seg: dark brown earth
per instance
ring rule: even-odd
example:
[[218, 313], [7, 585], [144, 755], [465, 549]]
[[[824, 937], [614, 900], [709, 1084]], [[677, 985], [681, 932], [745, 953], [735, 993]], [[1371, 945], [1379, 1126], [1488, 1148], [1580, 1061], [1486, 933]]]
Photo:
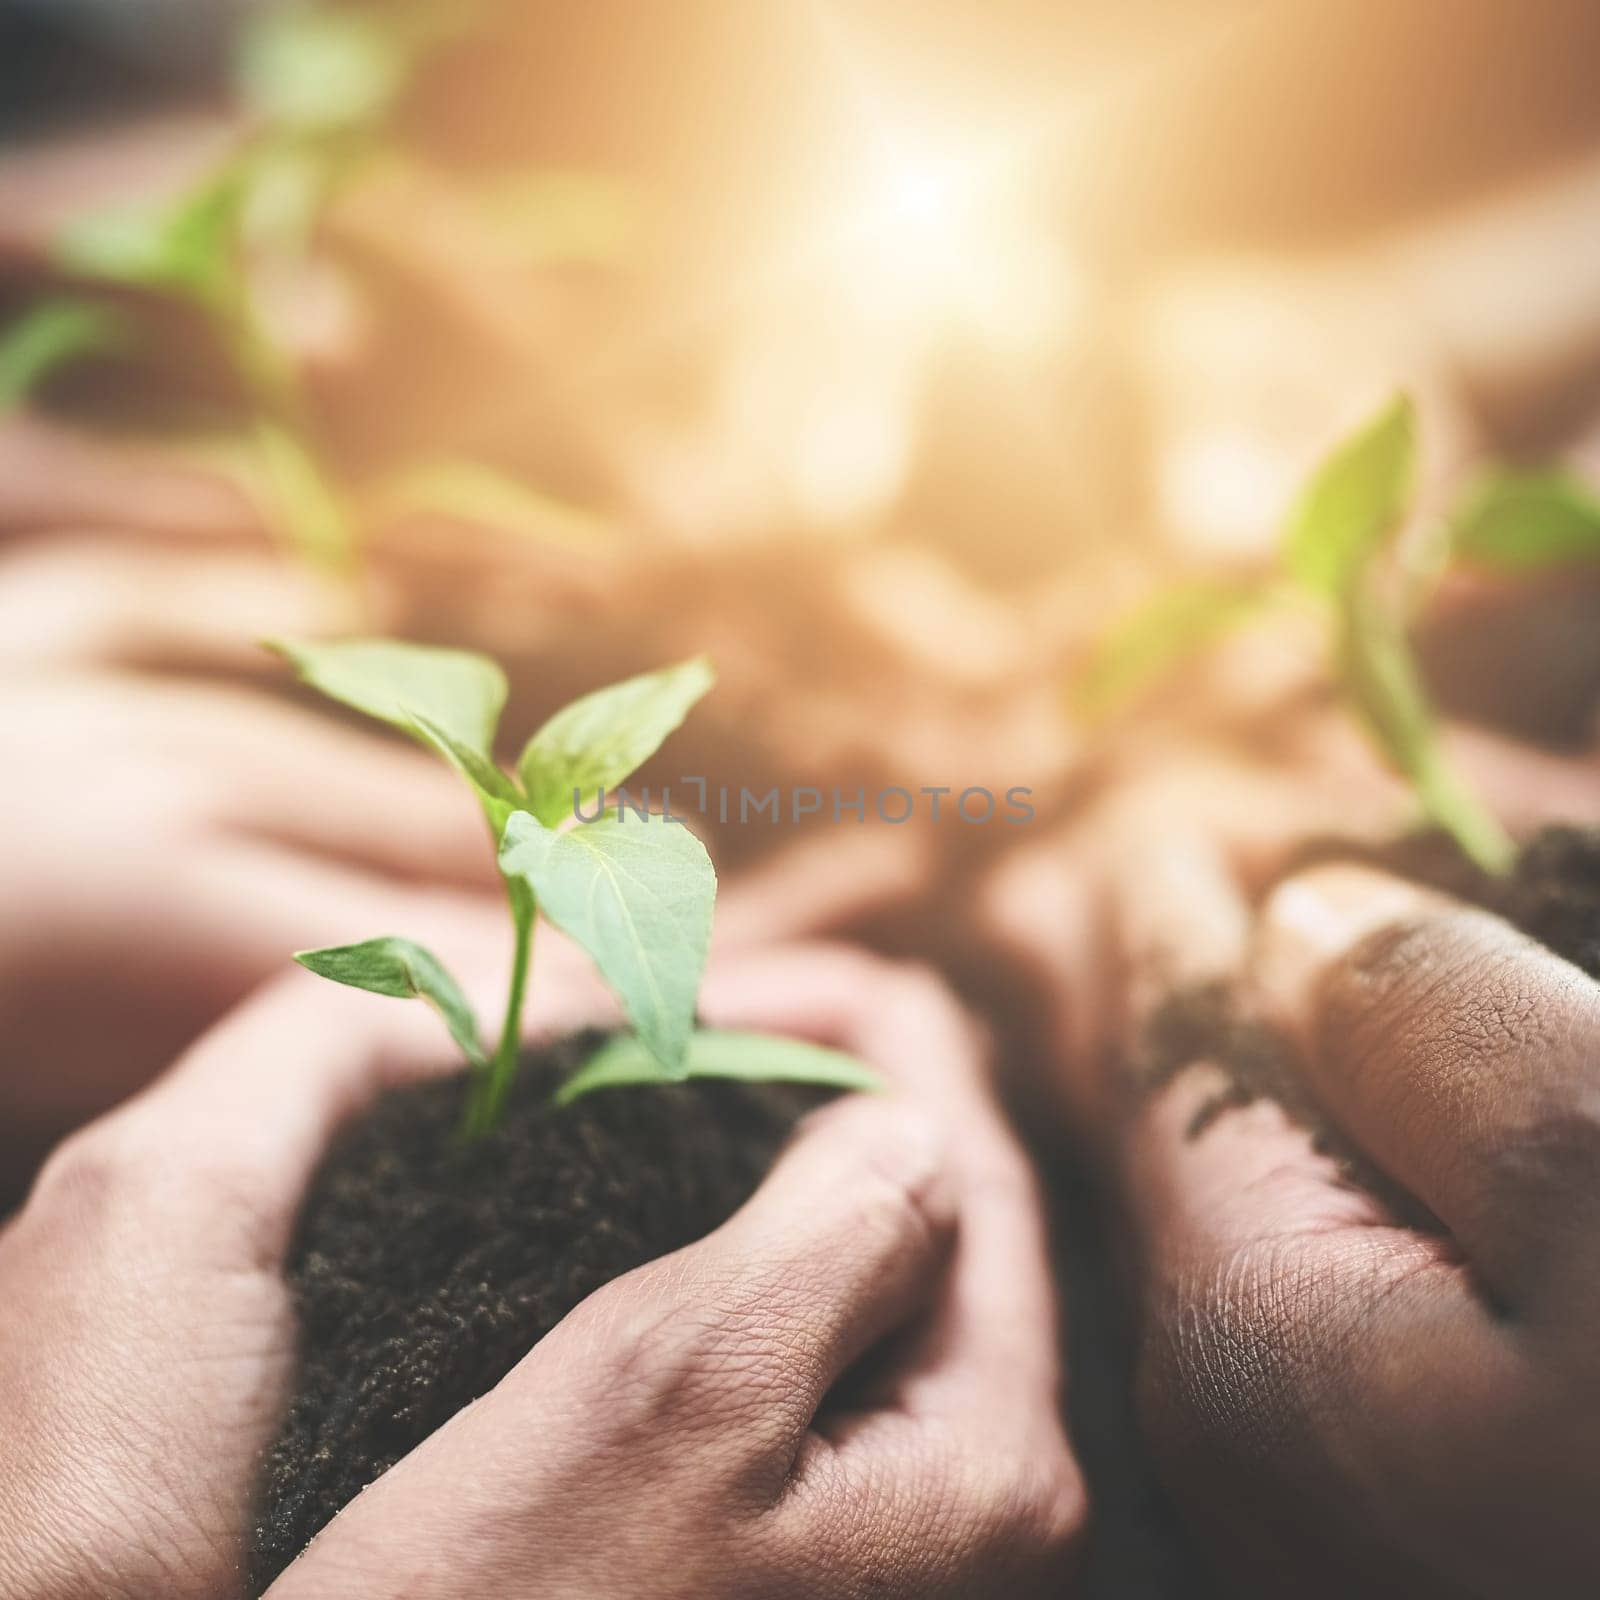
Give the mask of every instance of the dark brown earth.
[[705, 1235], [738, 1208], [759, 1183], [799, 1116], [822, 1097], [814, 1091], [711, 1081], [597, 1092], [563, 1110], [551, 1106], [551, 1089], [599, 1039], [588, 1034], [527, 1057], [501, 1127], [468, 1145], [458, 1138], [465, 1078], [437, 1079], [393, 1090], [347, 1129], [328, 1154], [309, 1192], [286, 1270], [304, 1332], [302, 1359], [293, 1401], [264, 1466], [251, 1561], [251, 1593], [261, 1593], [341, 1507], [470, 1401], [488, 1391], [573, 1307], [608, 1280]]

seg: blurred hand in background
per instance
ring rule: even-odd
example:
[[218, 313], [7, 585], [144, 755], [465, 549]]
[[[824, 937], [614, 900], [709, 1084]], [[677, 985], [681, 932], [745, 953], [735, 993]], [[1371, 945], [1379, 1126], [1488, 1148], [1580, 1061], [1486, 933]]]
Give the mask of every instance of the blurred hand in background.
[[344, 731], [331, 722], [241, 691], [79, 672], [11, 680], [0, 697], [0, 903], [0, 1036], [6, 1041], [0, 1103], [4, 1163], [17, 1182], [56, 1137], [140, 1085], [249, 988], [283, 967], [295, 949], [356, 939], [401, 926], [447, 945], [499, 937], [501, 919], [492, 857], [478, 819], [452, 774], [407, 748]]
[[[1173, 1492], [1239, 1592], [1466, 1594], [1586, 1594], [1597, 1554], [1583, 1507], [1600, 1481], [1600, 1459], [1574, 1418], [1591, 1413], [1600, 1384], [1585, 1329], [1595, 1300], [1592, 1068], [1600, 1022], [1591, 980], [1498, 918], [1369, 868], [1337, 865], [1282, 879], [1307, 845], [1340, 838], [1358, 849], [1392, 840], [1411, 817], [1410, 799], [1327, 689], [1294, 673], [1272, 677], [1248, 643], [1204, 678], [1211, 714], [1145, 728], [1107, 773], [1097, 797], [1053, 839], [1002, 866], [989, 887], [987, 917], [1042, 989], [1057, 1094], [1103, 1164], [1127, 1243], [1137, 1316], [1140, 1410]], [[1171, 996], [1206, 986], [1230, 995], [1240, 1022], [1288, 1042], [1306, 1097], [1396, 1191], [1370, 1194], [1315, 1142], [1299, 1098], [1294, 1116], [1271, 1097], [1241, 1105], [1224, 1034], [1146, 1079], [1156, 1018]], [[1452, 727], [1445, 741], [1463, 775], [1515, 833], [1600, 815], [1600, 760], [1592, 749], [1561, 752], [1477, 728]], [[1440, 1221], [1437, 1231], [1396, 1207], [1400, 1192]]]

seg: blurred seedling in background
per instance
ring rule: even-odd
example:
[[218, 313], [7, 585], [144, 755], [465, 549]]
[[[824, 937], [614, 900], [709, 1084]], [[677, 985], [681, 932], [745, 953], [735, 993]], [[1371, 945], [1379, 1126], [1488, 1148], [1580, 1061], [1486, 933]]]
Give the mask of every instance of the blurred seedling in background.
[[493, 1051], [484, 1050], [476, 1018], [460, 986], [431, 951], [395, 935], [297, 954], [296, 960], [321, 976], [382, 995], [423, 998], [438, 1011], [469, 1064], [471, 1081], [463, 1131], [477, 1136], [498, 1124], [517, 1072], [535, 923], [540, 914], [587, 952], [632, 1027], [609, 1040], [560, 1087], [559, 1105], [596, 1089], [704, 1077], [799, 1082], [855, 1090], [876, 1088], [876, 1076], [850, 1056], [790, 1038], [696, 1028], [696, 1000], [710, 941], [717, 878], [705, 848], [685, 824], [606, 802], [661, 745], [715, 680], [710, 664], [702, 657], [597, 690], [556, 713], [525, 743], [513, 775], [499, 768], [492, 752], [507, 685], [499, 666], [485, 656], [374, 638], [321, 644], [272, 642], [305, 683], [345, 705], [404, 730], [452, 766], [472, 791], [485, 817], [506, 891], [515, 948], [503, 1019]]
[[1484, 473], [1441, 524], [1404, 539], [1412, 499], [1417, 454], [1415, 410], [1409, 398], [1400, 395], [1335, 449], [1311, 477], [1290, 511], [1280, 540], [1276, 573], [1250, 577], [1195, 577], [1161, 589], [1100, 639], [1069, 691], [1079, 717], [1096, 723], [1116, 714], [1205, 648], [1276, 607], [1311, 604], [1326, 621], [1331, 675], [1387, 762], [1411, 785], [1427, 821], [1447, 832], [1470, 861], [1494, 875], [1509, 870], [1514, 849], [1503, 829], [1446, 759], [1435, 714], [1411, 645], [1411, 625], [1443, 571], [1455, 562], [1511, 573], [1600, 558], [1600, 502], [1573, 477], [1560, 471], [1495, 468]]
[[[269, 522], [291, 549], [320, 569], [350, 574], [358, 559], [360, 514], [321, 445], [296, 355], [269, 306], [309, 290], [317, 278], [319, 234], [333, 202], [375, 169], [434, 186], [449, 182], [400, 149], [392, 116], [415, 72], [431, 51], [472, 28], [472, 11], [438, 5], [358, 6], [302, 3], [259, 8], [242, 30], [234, 73], [246, 128], [220, 163], [174, 199], [87, 216], [66, 226], [53, 243], [53, 261], [66, 287], [37, 302], [0, 334], [0, 413], [22, 402], [63, 369], [98, 360], [135, 360], [160, 346], [175, 310], [205, 326], [247, 415], [243, 438], [228, 437], [221, 457], [242, 469]], [[602, 255], [621, 239], [617, 192], [580, 174], [518, 174], [498, 178], [455, 196], [454, 217], [470, 219], [529, 261]], [[383, 500], [394, 509], [448, 514], [475, 523], [565, 537], [595, 522], [485, 462], [450, 460], [405, 463], [384, 487]]]

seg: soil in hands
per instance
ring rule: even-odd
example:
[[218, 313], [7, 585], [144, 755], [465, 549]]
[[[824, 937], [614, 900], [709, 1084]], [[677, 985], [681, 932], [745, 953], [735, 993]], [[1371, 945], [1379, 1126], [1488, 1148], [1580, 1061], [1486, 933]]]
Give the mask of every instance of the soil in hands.
[[487, 1392], [577, 1303], [615, 1276], [705, 1236], [741, 1205], [759, 1183], [800, 1116], [827, 1096], [814, 1090], [713, 1081], [598, 1091], [560, 1110], [549, 1102], [554, 1087], [601, 1039], [592, 1033], [526, 1056], [501, 1127], [470, 1144], [457, 1139], [466, 1085], [460, 1076], [409, 1085], [389, 1093], [337, 1140], [310, 1188], [286, 1269], [303, 1331], [301, 1367], [287, 1417], [265, 1463], [251, 1562], [252, 1593], [260, 1593], [347, 1502], [473, 1399]]
[[[1289, 1045], [1276, 1032], [1248, 1015], [1230, 985], [1209, 984], [1178, 991], [1158, 1008], [1147, 1029], [1136, 1074], [1141, 1085], [1152, 1090], [1167, 1084], [1188, 1065], [1204, 1060], [1221, 1068], [1227, 1081], [1198, 1111], [1189, 1132], [1196, 1137], [1228, 1109], [1270, 1097], [1311, 1134], [1316, 1147], [1336, 1160], [1346, 1179], [1373, 1192], [1393, 1213], [1416, 1225], [1437, 1227], [1437, 1222], [1380, 1170], [1329, 1120], [1311, 1092]], [[1513, 873], [1498, 879], [1479, 871], [1443, 834], [1415, 835], [1369, 850], [1341, 843], [1315, 846], [1295, 862], [1295, 870], [1326, 860], [1357, 861], [1380, 867], [1494, 912], [1600, 981], [1600, 830], [1565, 826], [1544, 829], [1521, 850]]]

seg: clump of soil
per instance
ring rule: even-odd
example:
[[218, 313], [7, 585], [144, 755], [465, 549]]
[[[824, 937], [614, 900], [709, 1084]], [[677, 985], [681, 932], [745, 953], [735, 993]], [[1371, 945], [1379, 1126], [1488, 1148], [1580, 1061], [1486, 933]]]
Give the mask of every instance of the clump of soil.
[[[1414, 1225], [1437, 1227], [1436, 1221], [1366, 1158], [1328, 1118], [1310, 1090], [1290, 1045], [1271, 1028], [1247, 1015], [1229, 984], [1213, 983], [1175, 992], [1157, 1010], [1147, 1027], [1135, 1073], [1138, 1083], [1151, 1090], [1165, 1085], [1187, 1066], [1202, 1059], [1226, 1073], [1227, 1084], [1198, 1111], [1188, 1131], [1195, 1138], [1227, 1110], [1265, 1098], [1276, 1100], [1294, 1121], [1311, 1132], [1316, 1147], [1336, 1160], [1346, 1178], [1373, 1193], [1394, 1212]], [[1302, 854], [1291, 871], [1325, 860], [1361, 861], [1380, 867], [1493, 911], [1600, 981], [1600, 830], [1563, 826], [1544, 829], [1522, 848], [1513, 872], [1502, 879], [1485, 874], [1464, 857], [1445, 834], [1413, 835], [1376, 848], [1321, 842]]]
[[824, 1098], [818, 1091], [713, 1081], [598, 1091], [561, 1110], [551, 1106], [551, 1090], [600, 1040], [589, 1033], [526, 1057], [501, 1127], [467, 1145], [457, 1138], [466, 1086], [463, 1076], [432, 1080], [392, 1090], [341, 1135], [312, 1182], [286, 1269], [303, 1329], [302, 1364], [286, 1421], [266, 1460], [251, 1560], [252, 1593], [263, 1591], [341, 1507], [468, 1403], [489, 1390], [580, 1301], [614, 1277], [704, 1236], [739, 1207], [759, 1183], [800, 1115]]

